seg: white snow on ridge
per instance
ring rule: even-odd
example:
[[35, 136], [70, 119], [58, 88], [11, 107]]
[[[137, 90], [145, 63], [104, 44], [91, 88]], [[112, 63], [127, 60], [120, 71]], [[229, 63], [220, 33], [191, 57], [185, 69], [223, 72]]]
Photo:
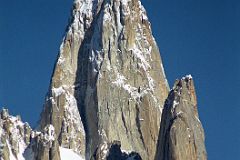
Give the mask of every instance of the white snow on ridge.
[[146, 94], [148, 93], [149, 89], [147, 88], [148, 89], [143, 89], [139, 94], [138, 90], [139, 89], [135, 87], [130, 85], [131, 84], [126, 83], [127, 79], [122, 75], [119, 73], [117, 73], [117, 76], [115, 81], [111, 83], [117, 86], [122, 88], [128, 92], [133, 99], [137, 100], [141, 97], [142, 97]]
[[144, 56], [144, 53], [139, 49], [138, 48], [134, 43], [134, 46], [128, 50], [131, 50], [134, 55], [139, 59], [140, 59], [141, 63], [139, 63], [139, 67], [140, 66], [146, 71], [150, 68], [152, 67], [150, 65]]
[[59, 96], [63, 93], [65, 93], [65, 91], [63, 87], [62, 86], [58, 88], [52, 88], [52, 91], [57, 98]]
[[[68, 119], [69, 117], [68, 121], [73, 122], [71, 123], [76, 124], [78, 131], [81, 131], [84, 135], [85, 133], [85, 131], [84, 131], [81, 119], [77, 106], [77, 102], [75, 98], [72, 94], [68, 93], [66, 96], [67, 104], [64, 106], [68, 114]], [[73, 129], [72, 132], [72, 137], [74, 137], [75, 132], [74, 134]]]
[[6, 140], [9, 152], [9, 159], [12, 160], [17, 160], [15, 156], [13, 155], [11, 146], [10, 145], [8, 139], [7, 142]]
[[171, 112], [174, 113], [175, 112], [175, 108], [179, 105], [179, 102], [175, 101], [177, 100], [174, 100], [172, 105]]
[[[58, 65], [60, 65], [64, 63], [65, 61], [65, 59], [61, 56], [60, 56], [57, 62]], [[60, 50], [62, 50], [61, 48]]]
[[186, 76], [186, 78], [191, 79], [193, 78], [191, 74], [190, 74]]
[[109, 23], [112, 19], [112, 17], [109, 11], [110, 11], [110, 6], [108, 3], [106, 7], [105, 5], [106, 8], [104, 10], [103, 20], [104, 22], [109, 21]]
[[74, 152], [73, 150], [61, 147], [59, 147], [61, 160], [86, 160], [84, 158]]
[[127, 5], [128, 5], [129, 0], [122, 0], [122, 4], [126, 6]]
[[[24, 123], [21, 121], [19, 117], [11, 116], [8, 117], [12, 124], [9, 129], [10, 129], [11, 135], [12, 140], [17, 144], [16, 146], [12, 146], [12, 145], [7, 138], [6, 143], [6, 144], [8, 148], [9, 152], [9, 156], [10, 160], [25, 160], [24, 156], [23, 155], [24, 152], [27, 147], [27, 146], [24, 140], [24, 136], [21, 134], [20, 129], [24, 127]], [[16, 157], [15, 156], [12, 151], [13, 149], [16, 150], [18, 150]], [[0, 134], [4, 134], [4, 131], [0, 131], [3, 132]], [[15, 148], [16, 147], [18, 148]]]
[[117, 76], [117, 77], [116, 81], [115, 81], [111, 83], [115, 84], [120, 87], [124, 84], [124, 82], [126, 79], [124, 76], [118, 73]]
[[55, 133], [55, 129], [53, 125], [49, 125], [48, 127], [48, 131], [47, 129], [48, 133], [46, 135], [45, 133], [45, 138], [49, 141], [54, 141], [55, 139], [54, 135]]
[[190, 74], [188, 75], [187, 75], [184, 77], [182, 77], [182, 80], [189, 79], [189, 80], [193, 79], [192, 75]]

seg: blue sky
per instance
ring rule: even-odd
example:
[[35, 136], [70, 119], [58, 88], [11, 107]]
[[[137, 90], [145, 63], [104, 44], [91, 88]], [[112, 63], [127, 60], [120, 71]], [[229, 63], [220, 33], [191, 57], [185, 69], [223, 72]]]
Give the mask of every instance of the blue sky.
[[[239, 91], [240, 87], [240, 34], [239, 30], [240, 26], [240, 5], [238, 0], [187, 0], [183, 1], [175, 0], [170, 1], [164, 0], [142, 0], [152, 24], [153, 33], [160, 48], [161, 54], [164, 64], [167, 77], [171, 86], [175, 79], [191, 73], [194, 78], [197, 92], [200, 117], [206, 133], [206, 143], [209, 160], [227, 160], [240, 159], [240, 125], [239, 121], [240, 113]], [[29, 122], [33, 127], [37, 123], [48, 87], [53, 67], [69, 16], [72, 0], [40, 0], [36, 1], [24, 0], [12, 0], [10, 1], [2, 1], [0, 7], [0, 107], [5, 106], [9, 108], [12, 114], [20, 114], [23, 120]]]

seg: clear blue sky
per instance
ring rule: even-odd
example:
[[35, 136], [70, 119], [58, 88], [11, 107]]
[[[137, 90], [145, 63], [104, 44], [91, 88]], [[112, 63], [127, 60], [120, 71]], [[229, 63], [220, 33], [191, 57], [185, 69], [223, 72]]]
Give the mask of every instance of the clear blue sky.
[[[206, 142], [209, 160], [231, 160], [240, 159], [240, 100], [239, 96], [240, 84], [240, 5], [238, 0], [186, 0], [182, 1], [176, 0], [142, 0], [151, 21], [154, 35], [160, 47], [167, 77], [171, 86], [176, 78], [190, 73], [194, 76], [197, 92], [200, 116], [206, 133]], [[6, 1], [1, 0], [0, 13], [0, 106], [7, 106], [13, 114], [20, 114], [23, 120], [29, 122], [34, 127], [39, 117], [48, 87], [53, 67], [69, 16], [72, 0], [16, 0]]]

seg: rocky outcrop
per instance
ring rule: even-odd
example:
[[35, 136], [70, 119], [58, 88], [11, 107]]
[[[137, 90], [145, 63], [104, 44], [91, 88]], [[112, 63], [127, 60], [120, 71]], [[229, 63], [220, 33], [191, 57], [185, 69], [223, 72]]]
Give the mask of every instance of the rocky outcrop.
[[207, 160], [205, 145], [204, 140], [204, 131], [198, 116], [197, 103], [196, 97], [193, 80], [191, 76], [187, 76], [179, 80], [176, 81], [173, 88], [169, 94], [165, 104], [162, 116], [161, 127], [159, 137], [157, 152], [155, 160]]
[[31, 134], [31, 142], [26, 151], [25, 150], [25, 154], [26, 160], [60, 160], [59, 146], [58, 142], [56, 138], [55, 129], [52, 125], [47, 125], [42, 132], [34, 131]]
[[0, 159], [3, 160], [20, 160], [24, 159], [24, 154], [25, 150], [30, 143], [31, 128], [30, 127], [27, 123], [23, 123], [21, 120], [20, 116], [15, 117], [10, 115], [9, 114], [7, 109], [3, 109], [0, 113]]

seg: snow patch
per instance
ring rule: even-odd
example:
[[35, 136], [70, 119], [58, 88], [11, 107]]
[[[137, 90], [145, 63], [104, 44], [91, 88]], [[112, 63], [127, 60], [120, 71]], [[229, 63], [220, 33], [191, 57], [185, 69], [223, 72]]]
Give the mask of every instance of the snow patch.
[[140, 9], [140, 13], [142, 16], [143, 21], [144, 20], [148, 20], [148, 18], [146, 14], [146, 10], [145, 9], [141, 3], [141, 1], [137, 1], [139, 2]]
[[103, 142], [103, 143], [100, 148], [100, 152], [103, 153], [102, 158], [102, 159], [106, 159], [107, 156], [109, 151], [107, 142]]
[[179, 106], [179, 102], [178, 102], [175, 100], [174, 100], [172, 105], [171, 112], [174, 113], [175, 113], [175, 109], [178, 104]]
[[149, 83], [149, 89], [152, 91], [154, 91], [155, 83], [153, 79], [152, 80], [152, 76], [151, 78], [149, 74], [147, 74], [147, 78]]
[[61, 86], [62, 87], [54, 88], [53, 86], [52, 91], [56, 97], [60, 96], [61, 94], [65, 93], [65, 91], [63, 87]]
[[173, 102], [173, 106], [174, 110], [175, 108], [179, 103], [179, 101], [178, 103], [175, 99]]
[[150, 65], [144, 56], [142, 51], [139, 49], [138, 48], [134, 43], [134, 46], [128, 50], [132, 51], [133, 54], [139, 59], [140, 59], [141, 63], [139, 63], [140, 68], [141, 67], [146, 71], [152, 67]]
[[9, 159], [12, 160], [17, 160], [17, 159], [12, 152], [12, 149], [10, 144], [8, 140], [6, 142], [8, 147], [9, 153]]
[[[66, 103], [65, 108], [68, 114], [67, 119], [68, 117], [68, 121], [73, 122], [71, 123], [76, 124], [77, 130], [82, 132], [84, 136], [85, 134], [85, 130], [84, 132], [83, 126], [81, 122], [82, 122], [80, 116], [77, 105], [77, 102], [74, 96], [69, 93], [66, 95], [67, 105]], [[72, 134], [73, 137], [75, 133], [70, 133]], [[73, 130], [71, 131], [73, 132]]]
[[186, 78], [191, 79], [193, 78], [191, 74], [190, 74], [186, 76]]
[[110, 5], [108, 4], [104, 7], [106, 7], [104, 10], [103, 21], [106, 22], [110, 22], [112, 19], [112, 17], [110, 13]]
[[48, 130], [48, 134], [46, 135], [48, 135], [47, 139], [50, 141], [54, 141], [55, 140], [54, 133], [55, 135], [55, 130], [53, 126], [54, 125], [49, 125]]
[[149, 91], [153, 91], [154, 89], [154, 81], [150, 76], [148, 73], [147, 76], [149, 84], [149, 88], [143, 88], [139, 93], [138, 88], [135, 87], [130, 85], [131, 84], [126, 83], [127, 79], [122, 75], [119, 73], [117, 73], [116, 80], [111, 83], [117, 86], [122, 88], [128, 92], [133, 99], [138, 100], [146, 94], [150, 93], [149, 92]]
[[58, 60], [57, 64], [60, 65], [64, 63], [65, 61], [65, 59], [64, 58], [60, 56], [58, 59]]
[[129, 1], [130, 0], [123, 0], [121, 1], [123, 5], [127, 6]]
[[122, 75], [121, 76], [118, 72], [117, 76], [116, 81], [115, 81], [111, 83], [115, 84], [120, 87], [125, 83], [126, 78]]
[[190, 74], [188, 75], [187, 75], [184, 77], [182, 77], [182, 80], [189, 79], [189, 80], [193, 79], [192, 75]]
[[117, 73], [117, 76], [115, 81], [111, 83], [114, 84], [119, 87], [123, 88], [125, 90], [135, 99], [136, 99], [141, 96], [140, 95], [138, 92], [136, 87], [132, 87], [131, 85], [126, 83], [125, 81], [127, 80], [124, 76], [119, 73]]
[[61, 147], [59, 147], [61, 160], [86, 160], [84, 158], [74, 152], [73, 150]]
[[121, 2], [123, 10], [123, 16], [126, 16], [130, 14], [130, 9], [128, 5], [128, 4], [130, 0], [122, 0]]
[[24, 126], [24, 124], [20, 119], [19, 117], [10, 116], [9, 118], [14, 125], [15, 127], [20, 126]]

